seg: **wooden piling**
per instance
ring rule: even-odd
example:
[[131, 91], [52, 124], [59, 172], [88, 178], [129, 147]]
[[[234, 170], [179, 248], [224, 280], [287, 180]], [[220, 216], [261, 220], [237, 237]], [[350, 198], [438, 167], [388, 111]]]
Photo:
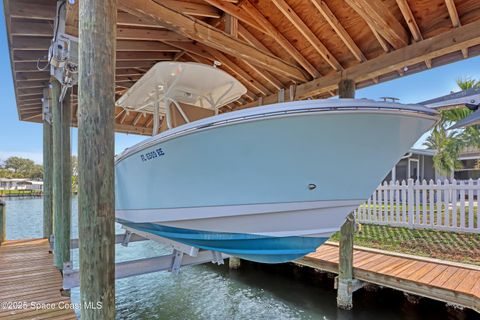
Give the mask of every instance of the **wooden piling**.
[[70, 234], [71, 212], [71, 166], [70, 143], [70, 133], [71, 111], [70, 90], [68, 90], [62, 103], [59, 102], [60, 92], [61, 88], [60, 83], [55, 79], [51, 79], [51, 86], [52, 125], [53, 139], [53, 199], [54, 221], [54, 254], [55, 258], [54, 263], [58, 269], [63, 269], [63, 263], [70, 261]]
[[241, 259], [233, 256], [229, 258], [229, 269], [231, 269], [235, 270], [240, 269], [241, 265]]
[[354, 81], [350, 79], [344, 79], [339, 82], [338, 86], [338, 90], [339, 98], [355, 98], [355, 89], [356, 91], [355, 81]]
[[43, 92], [44, 92], [43, 104], [44, 106], [43, 129], [43, 182], [43, 238], [49, 238], [53, 233], [53, 187], [52, 183], [53, 177], [53, 149], [52, 142], [53, 144], [51, 117], [51, 112], [50, 89], [46, 88]]
[[[353, 306], [352, 298], [353, 288], [353, 240], [355, 225], [355, 220], [353, 212], [348, 215], [346, 220], [340, 230], [339, 261], [339, 271], [337, 281], [337, 306], [343, 309], [350, 310]], [[345, 79], [340, 81], [338, 85], [339, 97], [342, 98], [355, 98], [355, 82], [349, 79]]]
[[1, 199], [0, 200], [0, 246], [6, 239], [6, 206], [5, 202]]
[[[116, 14], [116, 0], [85, 0], [79, 2], [79, 121], [78, 125], [79, 157], [79, 234], [81, 318], [85, 320], [96, 319], [115, 319], [115, 241], [114, 218], [114, 134], [115, 80]], [[101, 308], [91, 308], [87, 306], [97, 303], [101, 304]]]

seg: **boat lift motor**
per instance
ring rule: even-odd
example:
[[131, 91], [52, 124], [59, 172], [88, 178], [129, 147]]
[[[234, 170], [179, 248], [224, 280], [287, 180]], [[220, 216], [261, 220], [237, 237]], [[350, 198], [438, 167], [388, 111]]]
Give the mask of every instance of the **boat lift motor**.
[[49, 59], [51, 67], [51, 73], [60, 83], [62, 87], [60, 95], [60, 101], [62, 101], [68, 88], [73, 87], [78, 81], [78, 38], [65, 34], [59, 34], [56, 40], [52, 43], [51, 50], [49, 50]]

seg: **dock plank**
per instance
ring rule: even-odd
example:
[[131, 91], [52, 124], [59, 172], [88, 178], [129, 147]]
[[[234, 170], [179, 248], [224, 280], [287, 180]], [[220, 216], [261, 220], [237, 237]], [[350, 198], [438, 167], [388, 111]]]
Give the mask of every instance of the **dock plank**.
[[[76, 318], [74, 311], [70, 308], [64, 308], [71, 304], [70, 298], [61, 295], [62, 281], [62, 277], [60, 273], [53, 265], [53, 256], [49, 252], [50, 248], [47, 239], [33, 239], [29, 240], [15, 240], [3, 242], [0, 248], [0, 301], [10, 303], [10, 308], [0, 308], [0, 318], [5, 320], [30, 319], [62, 319], [67, 320]], [[22, 308], [11, 308], [13, 302], [25, 304]], [[34, 308], [40, 304], [47, 304], [49, 308], [44, 307]]]
[[[429, 258], [408, 255], [361, 247], [354, 247], [353, 269], [354, 277], [359, 280], [422, 296], [452, 304], [463, 306], [480, 312], [480, 268], [475, 266]], [[296, 261], [296, 263], [329, 272], [338, 273], [338, 244], [326, 243], [318, 248], [316, 252]]]

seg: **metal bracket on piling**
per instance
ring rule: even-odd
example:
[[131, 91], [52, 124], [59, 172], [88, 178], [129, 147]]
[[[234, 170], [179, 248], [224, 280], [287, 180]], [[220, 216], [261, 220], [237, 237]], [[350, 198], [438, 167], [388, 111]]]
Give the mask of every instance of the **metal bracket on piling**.
[[226, 256], [220, 252], [216, 251], [212, 251], [212, 257], [213, 255], [212, 263], [219, 265], [220, 265], [224, 264], [224, 260]]
[[[350, 294], [364, 287], [365, 285], [366, 284], [362, 281], [357, 279], [352, 279], [347, 282], [347, 292]], [[334, 289], [338, 289], [339, 287], [339, 278], [337, 275], [334, 280]]]
[[281, 103], [285, 102], [285, 89], [283, 88], [278, 91], [278, 103]]
[[54, 246], [55, 242], [54, 241], [55, 237], [53, 233], [51, 236], [50, 234], [49, 240], [50, 252], [53, 253], [54, 251]]
[[132, 237], [132, 232], [131, 232], [128, 230], [126, 230], [124, 236], [123, 240], [121, 244], [122, 246], [127, 247], [128, 247], [128, 245], [130, 241], [131, 235]]
[[173, 274], [178, 274], [181, 266], [184, 253], [175, 249], [174, 251], [173, 249], [173, 259], [172, 266], [170, 270]]

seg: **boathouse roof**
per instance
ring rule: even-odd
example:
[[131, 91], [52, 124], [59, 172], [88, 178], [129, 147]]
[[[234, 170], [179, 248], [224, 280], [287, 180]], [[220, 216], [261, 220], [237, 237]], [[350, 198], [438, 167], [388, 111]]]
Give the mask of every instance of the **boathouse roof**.
[[[331, 97], [335, 95], [339, 80], [346, 78], [353, 79], [360, 88], [475, 56], [480, 53], [480, 1], [473, 0], [217, 0], [161, 1], [119, 0], [117, 22], [116, 91], [118, 98], [158, 61], [193, 61], [211, 65], [218, 60], [221, 68], [242, 82], [248, 90], [241, 99], [222, 108], [221, 112], [275, 102], [281, 100]], [[4, 0], [4, 4], [10, 54], [19, 119], [24, 121], [41, 122], [43, 89], [48, 86], [50, 71], [41, 69], [48, 61], [48, 52], [54, 32], [54, 20], [57, 14], [57, 2], [53, 0]], [[117, 131], [144, 134], [151, 134], [153, 115], [147, 112], [127, 111], [117, 105], [115, 119]], [[78, 1], [67, 1], [66, 33], [78, 37]], [[73, 126], [77, 123], [76, 88], [73, 93]]]

